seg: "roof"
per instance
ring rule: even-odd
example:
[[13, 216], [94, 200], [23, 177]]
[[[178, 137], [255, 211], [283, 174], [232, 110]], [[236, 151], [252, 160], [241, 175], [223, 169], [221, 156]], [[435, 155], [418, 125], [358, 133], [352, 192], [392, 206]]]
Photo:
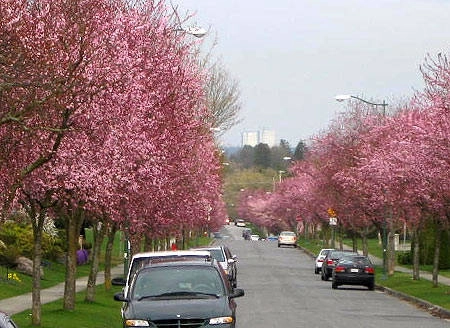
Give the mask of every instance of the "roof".
[[146, 252], [138, 253], [134, 255], [133, 254], [133, 258], [144, 258], [165, 257], [180, 257], [199, 256], [203, 256], [207, 257], [211, 255], [210, 254], [207, 250], [183, 250], [179, 251], [168, 251]]

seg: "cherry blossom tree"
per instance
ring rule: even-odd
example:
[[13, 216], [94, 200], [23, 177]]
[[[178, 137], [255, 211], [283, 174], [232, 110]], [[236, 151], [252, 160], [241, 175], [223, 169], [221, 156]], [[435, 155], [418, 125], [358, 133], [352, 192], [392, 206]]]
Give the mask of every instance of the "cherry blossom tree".
[[[23, 131], [33, 130], [33, 137], [22, 138], [20, 129], [6, 123], [2, 125], [2, 133], [11, 137], [20, 147], [12, 162], [1, 167], [6, 176], [12, 176], [32, 163], [34, 168], [20, 175], [20, 179], [4, 181], [4, 188], [12, 183], [24, 205], [48, 199], [57, 204], [50, 213], [65, 218], [68, 242], [66, 281], [64, 308], [73, 309], [75, 305], [75, 251], [79, 229], [86, 216], [125, 227], [137, 234], [150, 232], [154, 236], [160, 236], [170, 231], [176, 233], [180, 225], [200, 226], [210, 219], [213, 226], [224, 219], [223, 203], [219, 201], [220, 181], [218, 158], [212, 134], [204, 119], [208, 113], [203, 101], [203, 75], [190, 55], [190, 44], [186, 39], [186, 35], [177, 33], [162, 2], [150, 1], [134, 7], [119, 1], [46, 1], [33, 2], [32, 7], [14, 7], [12, 2], [7, 2], [4, 7], [14, 13], [4, 25], [23, 38], [22, 43], [28, 47], [24, 53], [34, 59], [36, 66], [29, 64], [36, 77], [49, 75], [47, 69], [55, 74], [48, 77], [48, 81], [58, 81], [62, 85], [47, 84], [38, 92], [52, 101], [45, 103], [30, 90], [30, 104], [38, 103], [33, 119], [27, 120], [30, 111], [18, 125]], [[34, 280], [33, 323], [40, 324], [39, 277], [36, 273]], [[39, 267], [39, 243], [36, 244], [34, 263]], [[40, 158], [41, 154], [48, 155], [35, 166], [32, 158]], [[204, 204], [214, 204], [214, 211], [210, 214]], [[41, 225], [37, 224], [34, 233], [39, 237]], [[90, 278], [90, 286], [95, 285], [95, 277]], [[36, 215], [34, 219], [39, 223], [42, 215]], [[48, 206], [41, 206], [40, 210], [44, 213]]]

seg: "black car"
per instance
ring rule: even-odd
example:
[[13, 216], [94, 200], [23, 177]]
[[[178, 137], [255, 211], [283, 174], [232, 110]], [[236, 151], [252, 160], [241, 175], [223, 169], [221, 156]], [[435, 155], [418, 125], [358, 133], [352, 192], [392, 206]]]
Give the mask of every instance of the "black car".
[[244, 296], [244, 290], [232, 288], [226, 275], [219, 263], [215, 259], [208, 261], [193, 261], [163, 262], [152, 264], [139, 270], [133, 277], [127, 297], [121, 292], [114, 296], [115, 300], [124, 302], [122, 310], [123, 327], [235, 327], [236, 317], [236, 305], [234, 298]]
[[339, 260], [334, 269], [332, 275], [332, 288], [336, 290], [338, 286], [343, 285], [361, 285], [365, 286], [370, 290], [374, 290], [375, 282], [375, 272], [374, 267], [370, 260], [367, 256], [357, 255], [353, 256], [345, 256]]
[[16, 328], [18, 327], [13, 321], [6, 313], [2, 312], [0, 312], [0, 328]]
[[339, 260], [339, 259], [345, 255], [358, 255], [358, 253], [348, 251], [332, 250], [326, 256], [323, 261], [321, 273], [321, 279], [327, 281], [332, 275], [333, 270], [336, 264]]

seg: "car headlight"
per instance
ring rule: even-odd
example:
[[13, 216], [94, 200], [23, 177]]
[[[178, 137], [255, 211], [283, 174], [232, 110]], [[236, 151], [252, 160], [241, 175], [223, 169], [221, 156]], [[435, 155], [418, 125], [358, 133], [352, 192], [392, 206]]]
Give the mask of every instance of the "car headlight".
[[233, 322], [233, 318], [231, 317], [219, 317], [215, 318], [211, 318], [209, 321], [210, 326], [211, 325], [228, 324], [232, 323]]
[[129, 319], [125, 321], [126, 328], [127, 327], [149, 327], [149, 324], [147, 320], [137, 319]]

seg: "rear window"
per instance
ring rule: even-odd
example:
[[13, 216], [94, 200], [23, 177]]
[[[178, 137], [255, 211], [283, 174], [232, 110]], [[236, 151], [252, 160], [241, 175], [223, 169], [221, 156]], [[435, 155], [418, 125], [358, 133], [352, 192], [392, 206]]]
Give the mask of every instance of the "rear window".
[[218, 261], [221, 262], [225, 262], [225, 259], [223, 253], [221, 249], [209, 249], [210, 252], [212, 257]]
[[342, 258], [344, 256], [351, 256], [358, 255], [358, 254], [353, 252], [339, 251], [333, 251], [328, 254], [328, 256], [329, 258], [336, 259]]
[[295, 236], [295, 233], [293, 232], [281, 232], [280, 236]]

